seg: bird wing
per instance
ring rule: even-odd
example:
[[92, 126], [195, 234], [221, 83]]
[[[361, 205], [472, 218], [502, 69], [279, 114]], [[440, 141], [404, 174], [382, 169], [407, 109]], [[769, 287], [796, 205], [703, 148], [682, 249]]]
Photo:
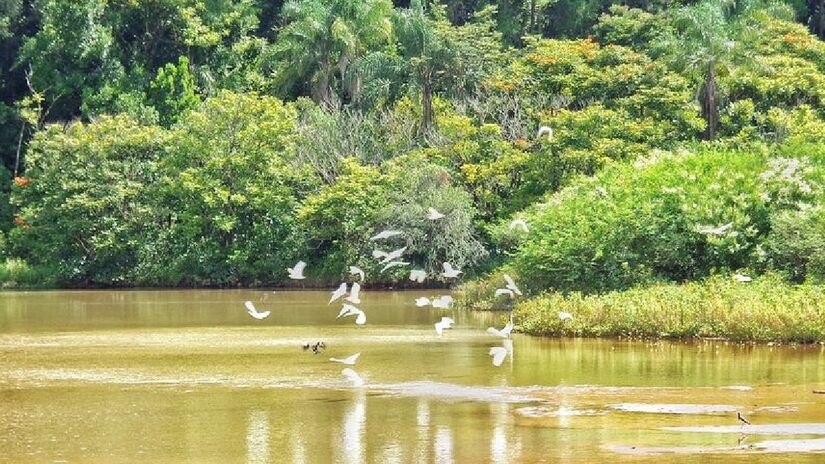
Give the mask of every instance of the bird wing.
[[453, 271], [452, 265], [448, 262], [444, 262], [442, 265], [444, 270], [444, 273], [447, 274], [452, 273]]
[[451, 327], [455, 322], [454, 320], [448, 317], [442, 317], [441, 322], [441, 323], [446, 325], [444, 326], [447, 328], [451, 328]]
[[444, 326], [442, 322], [438, 322], [434, 324], [435, 330], [436, 332], [439, 336], [443, 334], [443, 332]]
[[500, 330], [496, 329], [493, 327], [488, 327], [486, 332], [492, 335], [504, 338], [506, 338], [502, 333]]
[[347, 285], [346, 283], [342, 283], [335, 291], [333, 291], [330, 299], [328, 303], [329, 304], [338, 299], [342, 296], [347, 293]]
[[379, 259], [382, 258], [386, 258], [388, 255], [388, 253], [381, 250], [373, 250], [372, 254], [373, 258]]
[[415, 300], [416, 304], [416, 306], [421, 307], [429, 305], [431, 303], [428, 297], [420, 297]]
[[293, 269], [295, 273], [300, 274], [302, 273], [306, 266], [306, 264], [304, 261], [300, 261], [295, 264]]
[[345, 317], [356, 313], [356, 312], [360, 310], [354, 306], [347, 304], [343, 304], [341, 309], [337, 317], [335, 318]]
[[350, 365], [354, 365], [361, 354], [361, 352], [358, 352], [344, 359], [345, 363]]
[[358, 387], [363, 386], [365, 382], [363, 380], [358, 373], [353, 370], [349, 368], [344, 368], [341, 372], [344, 376], [356, 386]]
[[349, 273], [353, 275], [357, 275], [356, 274], [360, 276], [360, 280], [363, 281], [365, 276], [364, 271], [358, 267], [354, 266], [350, 266], [349, 269]]
[[506, 348], [502, 347], [492, 347], [489, 351], [489, 355], [493, 356], [492, 362], [494, 366], [498, 367], [502, 364], [504, 359], [508, 353]]
[[254, 305], [251, 301], [245, 301], [244, 304], [247, 310], [250, 314], [257, 314], [257, 311]]
[[509, 336], [512, 331], [514, 327], [514, 326], [511, 320], [501, 331], [501, 332], [505, 337], [509, 337]]
[[355, 322], [358, 325], [363, 325], [365, 324], [367, 319], [366, 315], [363, 311], [359, 310], [358, 311], [357, 316]]
[[347, 297], [345, 299], [354, 303], [360, 303], [360, 285], [357, 283], [353, 283], [351, 288], [350, 295]]
[[496, 289], [495, 293], [495, 297], [497, 297], [503, 295], [509, 295], [512, 299], [513, 297], [513, 291], [510, 289], [503, 289], [499, 288], [501, 289]]

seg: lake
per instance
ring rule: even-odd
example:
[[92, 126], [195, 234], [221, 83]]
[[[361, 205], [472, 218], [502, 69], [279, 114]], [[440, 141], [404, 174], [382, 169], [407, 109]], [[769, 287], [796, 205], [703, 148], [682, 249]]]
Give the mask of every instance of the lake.
[[[360, 308], [367, 312], [367, 324], [356, 327], [352, 317], [336, 319], [341, 303], [327, 304], [330, 292], [243, 290], [121, 290], [109, 291], [0, 292], [0, 462], [176, 462], [415, 463], [594, 462], [679, 462], [716, 459], [725, 462], [823, 462], [825, 455], [825, 396], [812, 391], [825, 388], [825, 347], [741, 345], [717, 341], [682, 342], [535, 338], [513, 334], [512, 353], [496, 368], [487, 352], [504, 341], [485, 332], [487, 326], [503, 327], [508, 315], [416, 308], [414, 299], [438, 291], [362, 291]], [[365, 387], [355, 387], [340, 373], [345, 366], [328, 361], [329, 357], [343, 358], [360, 351], [361, 355], [353, 369], [365, 380]], [[251, 299], [260, 310], [272, 309], [271, 317], [258, 322], [246, 314], [243, 302]], [[444, 315], [454, 318], [456, 327], [437, 336], [432, 325]], [[325, 341], [327, 349], [319, 354], [302, 349], [303, 342]], [[742, 413], [752, 425], [739, 424], [735, 413]]]

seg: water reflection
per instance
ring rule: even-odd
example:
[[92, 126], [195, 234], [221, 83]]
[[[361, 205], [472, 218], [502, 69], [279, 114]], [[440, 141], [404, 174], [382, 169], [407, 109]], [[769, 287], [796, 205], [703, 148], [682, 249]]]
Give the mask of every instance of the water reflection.
[[253, 410], [249, 412], [247, 423], [247, 457], [246, 462], [250, 464], [264, 464], [269, 462], [269, 451], [270, 431], [267, 411], [260, 410]]
[[345, 413], [343, 417], [342, 428], [342, 436], [343, 462], [351, 464], [359, 464], [365, 462], [364, 457], [364, 444], [363, 442], [366, 424], [366, 395], [364, 391], [354, 392], [354, 399]]
[[434, 447], [435, 457], [434, 462], [437, 464], [446, 464], [454, 462], [453, 451], [453, 441], [452, 430], [446, 426], [438, 426], [436, 431]]
[[416, 462], [427, 462], [428, 458], [430, 418], [430, 412], [429, 401], [424, 398], [419, 398], [417, 402], [416, 411], [416, 418], [418, 437], [416, 445]]

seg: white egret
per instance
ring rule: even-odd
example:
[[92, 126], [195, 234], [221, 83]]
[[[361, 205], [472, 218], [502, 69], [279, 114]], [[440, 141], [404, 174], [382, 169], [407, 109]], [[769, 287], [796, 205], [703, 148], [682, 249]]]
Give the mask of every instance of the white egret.
[[430, 207], [426, 216], [427, 219], [432, 220], [437, 220], [441, 219], [445, 217], [446, 216], [435, 209], [431, 207]]
[[511, 290], [517, 295], [521, 296], [523, 294], [520, 290], [516, 285], [512, 277], [507, 274], [504, 274], [503, 277], [507, 284], [505, 288]]
[[352, 275], [359, 275], [361, 283], [362, 282], [363, 282], [365, 278], [365, 274], [363, 270], [356, 266], [349, 266], [349, 273]]
[[360, 284], [356, 283], [353, 283], [351, 288], [350, 295], [344, 298], [347, 301], [349, 301], [355, 304], [360, 304], [361, 300], [360, 299]]
[[418, 297], [420, 298], [416, 298], [415, 302], [417, 307], [422, 307], [430, 305], [431, 303], [430, 299], [426, 297]]
[[340, 298], [347, 293], [347, 285], [346, 283], [342, 283], [335, 291], [333, 291], [330, 299], [328, 303], [329, 304], [330, 304], [334, 301]]
[[366, 322], [366, 316], [364, 312], [356, 307], [348, 304], [343, 304], [342, 308], [337, 317], [336, 318], [346, 317], [351, 316], [356, 316], [355, 324], [359, 325], [364, 325]]
[[247, 309], [247, 311], [254, 319], [261, 320], [268, 317], [272, 311], [264, 311], [258, 312], [251, 301], [245, 301], [244, 305]]
[[404, 234], [402, 231], [394, 230], [384, 230], [370, 238], [371, 241], [375, 241], [390, 238], [396, 236]]
[[568, 312], [563, 311], [559, 311], [558, 314], [559, 319], [563, 321], [570, 320], [574, 319], [573, 318], [572, 314]]
[[498, 297], [502, 295], [507, 295], [511, 298], [514, 298], [514, 294], [513, 290], [509, 289], [506, 289], [500, 288], [495, 290], [495, 297]]
[[[385, 264], [391, 261], [398, 260], [403, 254], [407, 247], [406, 246], [401, 248], [394, 250], [388, 253], [382, 252], [380, 253], [384, 254], [383, 258], [380, 264]], [[380, 256], [376, 256], [376, 252], [374, 250], [373, 256], [377, 258]], [[376, 250], [379, 251], [381, 250]]]
[[380, 250], [376, 250], [373, 250], [372, 254], [373, 258], [380, 259], [384, 258], [389, 255], [388, 254], [387, 252]]
[[293, 268], [287, 268], [286, 270], [288, 271], [290, 279], [299, 280], [306, 278], [303, 274], [304, 268], [306, 267], [306, 263], [304, 261], [300, 261], [295, 264]]
[[508, 353], [507, 349], [503, 347], [491, 347], [488, 354], [493, 357], [492, 362], [494, 366], [499, 367], [503, 362]]
[[440, 336], [443, 332], [444, 329], [451, 329], [455, 321], [448, 317], [442, 317], [440, 321], [434, 324], [436, 333]]
[[538, 129], [537, 136], [538, 137], [542, 137], [546, 133], [548, 137], [548, 141], [552, 141], [553, 135], [553, 131], [551, 127], [547, 126], [542, 126]]
[[499, 330], [492, 327], [490, 327], [486, 330], [489, 334], [503, 338], [508, 338], [514, 327], [513, 323], [511, 320], [503, 329]]
[[515, 219], [510, 223], [509, 228], [511, 230], [517, 227], [519, 227], [525, 232], [529, 232], [529, 229], [527, 224], [525, 220], [521, 219]]
[[355, 387], [360, 387], [365, 384], [364, 380], [360, 376], [360, 375], [350, 368], [344, 368], [340, 373], [345, 376]]
[[454, 300], [452, 296], [448, 295], [445, 295], [438, 297], [431, 300], [431, 303], [434, 308], [443, 309], [449, 309]]
[[463, 272], [461, 271], [453, 268], [451, 264], [449, 262], [445, 262], [444, 261], [443, 266], [444, 271], [442, 275], [446, 278], [457, 278]]
[[411, 270], [410, 273], [409, 280], [420, 283], [423, 283], [425, 279], [427, 274], [426, 271], [422, 270]]
[[750, 282], [753, 280], [750, 276], [743, 275], [738, 273], [733, 276], [733, 279], [737, 282], [743, 283]]
[[330, 358], [328, 359], [332, 362], [336, 362], [341, 363], [347, 365], [355, 365], [357, 360], [361, 353], [359, 352], [358, 352], [346, 358], [341, 359], [337, 358]]
[[388, 263], [381, 269], [381, 273], [393, 267], [405, 266], [411, 264], [408, 262], [396, 261], [392, 261]]
[[715, 227], [711, 226], [699, 225], [696, 226], [696, 229], [699, 233], [718, 236], [724, 234], [729, 231], [733, 227], [733, 222]]

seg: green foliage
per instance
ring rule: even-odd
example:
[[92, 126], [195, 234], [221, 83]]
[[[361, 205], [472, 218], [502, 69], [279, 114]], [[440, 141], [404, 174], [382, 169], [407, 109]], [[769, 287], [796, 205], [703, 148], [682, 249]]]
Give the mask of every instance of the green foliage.
[[[515, 305], [515, 316], [518, 330], [532, 335], [667, 338], [721, 337], [737, 341], [771, 341], [805, 343], [825, 341], [825, 286], [791, 286], [776, 276], [766, 276], [749, 283], [737, 283], [727, 275], [700, 282], [681, 284], [660, 284], [618, 292], [585, 296], [580, 293], [565, 295], [553, 292]], [[560, 320], [558, 311], [571, 313], [573, 320]]]
[[95, 284], [116, 285], [128, 282], [131, 269], [137, 265], [139, 245], [144, 244], [147, 225], [154, 219], [147, 197], [148, 188], [156, 179], [158, 161], [163, 150], [164, 136], [158, 128], [141, 126], [126, 117], [104, 117], [94, 124], [75, 124], [64, 133], [60, 127], [52, 126], [37, 135], [32, 143], [28, 158], [28, 168], [24, 182], [15, 182], [12, 202], [18, 207], [16, 225], [10, 234], [11, 249], [34, 266], [53, 269], [55, 279], [62, 284]]
[[345, 276], [350, 265], [357, 265], [367, 269], [371, 259], [366, 260], [361, 257], [369, 257], [371, 243], [368, 240], [371, 235], [370, 225], [376, 220], [379, 210], [388, 204], [388, 184], [377, 167], [360, 165], [354, 158], [347, 158], [343, 160], [341, 172], [333, 184], [325, 186], [317, 192], [307, 197], [297, 212], [296, 234], [300, 235], [298, 242], [305, 244], [304, 259], [313, 269], [313, 277], [333, 281]]
[[[758, 153], [707, 151], [697, 153], [659, 153], [630, 165], [612, 165], [592, 178], [582, 179], [539, 204], [527, 215], [532, 231], [518, 247], [513, 262], [516, 272], [527, 280], [525, 287], [534, 291], [545, 289], [594, 291], [626, 288], [636, 284], [662, 279], [679, 281], [704, 277], [722, 269], [737, 269], [759, 266], [758, 248], [771, 229], [771, 217], [798, 210], [820, 197], [820, 168], [808, 165], [805, 161], [766, 157]], [[704, 227], [717, 227], [727, 224], [730, 230], [719, 233], [701, 232]]]
[[168, 126], [174, 123], [183, 112], [196, 106], [199, 101], [195, 93], [195, 85], [189, 69], [189, 61], [184, 55], [178, 58], [177, 66], [168, 62], [164, 67], [160, 68], [156, 76], [149, 86], [149, 99], [159, 114], [161, 124]]
[[169, 152], [161, 164], [162, 176], [158, 181], [155, 202], [162, 227], [142, 252], [141, 265], [137, 270], [138, 280], [145, 283], [203, 285], [230, 285], [243, 282], [254, 283], [272, 282], [285, 267], [294, 250], [288, 239], [291, 235], [298, 198], [309, 187], [307, 179], [287, 165], [293, 155], [296, 115], [293, 108], [273, 98], [225, 92], [206, 101], [197, 110], [187, 113], [170, 133]]

